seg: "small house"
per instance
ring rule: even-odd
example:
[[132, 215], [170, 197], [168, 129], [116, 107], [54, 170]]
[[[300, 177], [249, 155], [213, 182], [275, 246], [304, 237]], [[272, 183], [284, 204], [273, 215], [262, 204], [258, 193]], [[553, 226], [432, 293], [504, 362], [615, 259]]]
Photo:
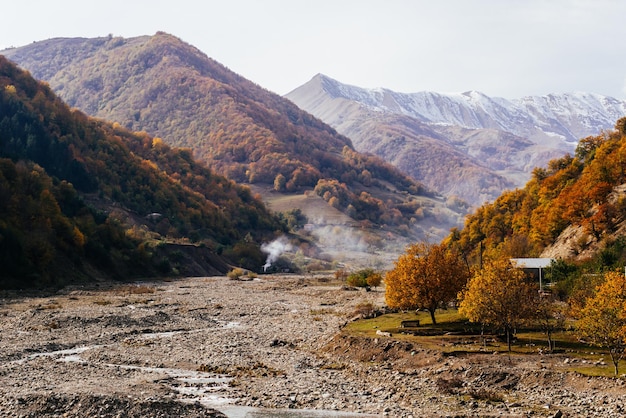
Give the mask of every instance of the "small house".
[[540, 291], [543, 291], [544, 282], [543, 277], [544, 270], [552, 265], [552, 264], [555, 259], [551, 258], [512, 258], [510, 260], [513, 266], [523, 269], [527, 274], [536, 279], [538, 279]]

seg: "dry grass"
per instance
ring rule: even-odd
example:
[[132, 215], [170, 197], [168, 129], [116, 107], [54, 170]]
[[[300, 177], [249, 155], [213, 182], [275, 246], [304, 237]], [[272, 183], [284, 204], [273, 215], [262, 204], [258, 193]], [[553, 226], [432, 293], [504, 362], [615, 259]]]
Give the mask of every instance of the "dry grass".
[[479, 388], [477, 389], [473, 388], [468, 389], [468, 393], [473, 399], [485, 401], [495, 403], [504, 402], [504, 398], [502, 394], [497, 391], [491, 389], [485, 388]]
[[146, 285], [124, 285], [114, 288], [114, 294], [121, 295], [129, 295], [148, 294], [153, 294], [156, 290], [154, 287]]
[[335, 370], [335, 371], [347, 369], [345, 364], [335, 363], [329, 363], [331, 364], [326, 364], [321, 366], [320, 369], [325, 370]]
[[310, 309], [309, 314], [315, 317], [321, 316], [324, 315], [341, 315], [335, 309], [327, 308], [320, 308], [316, 309]]
[[112, 301], [105, 299], [97, 299], [92, 302], [96, 305], [103, 306], [111, 305], [112, 303]]
[[442, 393], [451, 395], [454, 394], [458, 394], [463, 385], [463, 380], [457, 377], [452, 378], [448, 379], [441, 378], [437, 379], [436, 384], [438, 388]]

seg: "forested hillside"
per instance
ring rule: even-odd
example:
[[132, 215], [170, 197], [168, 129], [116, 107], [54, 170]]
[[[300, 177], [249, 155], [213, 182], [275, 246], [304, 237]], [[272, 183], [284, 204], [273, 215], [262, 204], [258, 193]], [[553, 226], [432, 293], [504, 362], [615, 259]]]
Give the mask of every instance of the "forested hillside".
[[625, 245], [622, 234], [615, 233], [626, 221], [626, 198], [620, 186], [626, 183], [626, 117], [616, 122], [615, 130], [582, 139], [579, 143], [574, 156], [569, 155], [553, 160], [544, 168], [535, 168], [531, 179], [524, 188], [506, 192], [492, 203], [483, 205], [473, 214], [468, 216], [463, 229], [453, 231], [447, 240], [457, 244], [467, 256], [477, 261], [480, 256], [495, 258], [499, 256], [520, 257], [538, 256], [557, 241], [566, 228], [575, 228], [578, 232], [576, 242], [570, 242], [568, 256], [575, 256], [594, 244], [605, 266], [617, 265], [626, 260]]
[[[0, 251], [0, 286], [52, 285], [74, 279], [98, 276], [123, 278], [159, 274], [176, 274], [173, 260], [161, 250], [165, 242], [196, 243], [213, 254], [220, 252], [236, 264], [252, 264], [258, 269], [263, 259], [259, 244], [285, 229], [248, 190], [218, 175], [193, 159], [191, 151], [183, 149], [177, 150], [144, 133], [134, 134], [118, 125], [95, 120], [67, 107], [48, 87], [0, 56]], [[225, 261], [220, 260], [216, 269], [224, 269]]]
[[465, 210], [462, 203], [455, 200], [450, 204], [419, 183], [377, 157], [356, 152], [348, 139], [285, 99], [262, 88], [234, 73], [176, 37], [163, 33], [127, 39], [108, 37], [95, 39], [54, 39], [3, 52], [13, 60], [47, 82], [68, 103], [94, 116], [117, 122], [129, 129], [145, 131], [171, 145], [189, 147], [194, 155], [219, 173], [238, 182], [268, 186], [276, 192], [298, 194], [311, 189], [331, 205], [356, 221], [374, 225], [416, 238], [445, 235], [450, 227], [456, 225]]

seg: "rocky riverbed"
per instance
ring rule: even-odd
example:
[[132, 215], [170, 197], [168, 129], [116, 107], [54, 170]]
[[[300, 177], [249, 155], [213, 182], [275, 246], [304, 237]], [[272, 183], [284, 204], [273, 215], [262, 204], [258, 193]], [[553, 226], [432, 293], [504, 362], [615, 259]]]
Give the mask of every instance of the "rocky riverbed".
[[626, 415], [626, 387], [623, 380], [586, 377], [567, 371], [568, 356], [527, 355], [523, 357], [496, 355], [443, 356], [439, 351], [422, 349], [406, 340], [385, 337], [370, 339], [344, 335], [340, 328], [354, 315], [357, 305], [369, 302], [382, 307], [384, 292], [346, 291], [340, 284], [321, 276], [265, 276], [249, 281], [234, 281], [223, 277], [195, 278], [125, 285], [102, 284], [98, 287], [68, 288], [50, 296], [11, 296], [0, 300], [0, 416], [138, 417], [263, 416], [386, 416], [396, 417], [463, 416], [555, 417], [560, 416], [622, 416]]

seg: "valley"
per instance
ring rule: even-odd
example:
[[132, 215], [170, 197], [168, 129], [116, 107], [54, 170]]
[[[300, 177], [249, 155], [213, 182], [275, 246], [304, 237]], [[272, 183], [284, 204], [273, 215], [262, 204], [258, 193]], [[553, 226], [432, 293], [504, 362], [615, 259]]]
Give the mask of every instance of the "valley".
[[[626, 383], [615, 359], [615, 377], [609, 377], [607, 345], [593, 326], [617, 323], [615, 344], [623, 349], [624, 331], [622, 274], [626, 251], [626, 102], [595, 94], [567, 93], [507, 100], [472, 91], [456, 94], [428, 92], [409, 94], [350, 86], [320, 74], [283, 98], [240, 76], [177, 37], [158, 31], [154, 36], [51, 39], [0, 52], [0, 98], [0, 342], [0, 412], [12, 416], [51, 416], [260, 417], [437, 417], [504, 416], [509, 417], [618, 416], [626, 413]], [[539, 291], [519, 269], [509, 282], [510, 258], [552, 256], [548, 292]], [[571, 338], [565, 348], [545, 350], [536, 336], [543, 325]], [[506, 295], [519, 316], [499, 323], [509, 312], [490, 315], [497, 295]], [[457, 313], [456, 328], [436, 328], [435, 309]], [[434, 327], [403, 326], [399, 318], [414, 318], [429, 309]], [[517, 339], [514, 352], [501, 350], [501, 332]], [[413, 242], [424, 246], [402, 258]], [[611, 312], [590, 308], [611, 306], [606, 300], [619, 307]], [[441, 242], [430, 259], [427, 244]]]

